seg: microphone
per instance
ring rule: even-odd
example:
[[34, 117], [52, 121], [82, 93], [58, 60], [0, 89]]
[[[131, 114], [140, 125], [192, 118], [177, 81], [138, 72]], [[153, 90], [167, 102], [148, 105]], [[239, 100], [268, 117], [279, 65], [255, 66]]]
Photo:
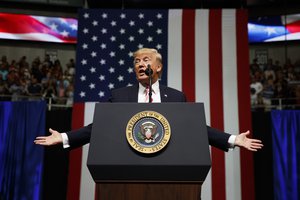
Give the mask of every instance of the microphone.
[[145, 69], [145, 74], [148, 76], [152, 76], [153, 72], [152, 68], [151, 70], [151, 66], [149, 63], [147, 66], [147, 69]]
[[149, 78], [149, 95], [148, 93], [149, 97], [149, 103], [152, 103], [152, 77], [151, 79], [153, 72], [152, 68], [151, 70], [151, 66], [149, 63], [147, 66], [147, 69], [145, 69], [145, 73]]

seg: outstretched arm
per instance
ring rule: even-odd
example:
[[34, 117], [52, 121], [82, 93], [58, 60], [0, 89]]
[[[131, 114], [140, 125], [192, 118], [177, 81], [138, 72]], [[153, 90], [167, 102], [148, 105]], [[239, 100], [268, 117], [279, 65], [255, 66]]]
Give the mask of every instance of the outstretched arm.
[[50, 128], [49, 131], [52, 134], [48, 136], [40, 136], [36, 137], [36, 140], [35, 138], [34, 143], [40, 145], [49, 146], [58, 144], [62, 144], [63, 143], [63, 139], [62, 138], [61, 133], [60, 133], [57, 131]]
[[256, 139], [252, 139], [247, 137], [250, 133], [249, 129], [248, 131], [240, 134], [236, 136], [236, 138], [234, 144], [236, 146], [242, 147], [248, 150], [252, 151], [256, 151], [262, 148], [263, 146], [261, 140]]

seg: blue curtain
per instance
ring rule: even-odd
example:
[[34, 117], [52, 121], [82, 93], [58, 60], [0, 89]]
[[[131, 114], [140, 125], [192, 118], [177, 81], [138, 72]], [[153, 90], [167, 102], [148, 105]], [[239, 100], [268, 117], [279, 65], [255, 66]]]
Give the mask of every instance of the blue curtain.
[[280, 200], [297, 200], [300, 198], [299, 194], [300, 190], [300, 149], [300, 111], [272, 111], [271, 115], [272, 119], [273, 153], [274, 184], [274, 195], [275, 199]]
[[0, 200], [37, 200], [41, 198], [43, 159], [44, 153], [42, 147], [34, 144], [33, 142], [36, 136], [41, 135], [45, 133], [45, 121], [46, 103], [41, 101], [39, 102], [0, 102]]

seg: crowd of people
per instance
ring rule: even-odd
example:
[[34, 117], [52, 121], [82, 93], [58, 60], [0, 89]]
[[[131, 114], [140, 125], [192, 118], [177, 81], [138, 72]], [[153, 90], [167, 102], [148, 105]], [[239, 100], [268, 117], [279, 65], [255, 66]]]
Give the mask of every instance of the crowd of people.
[[251, 96], [251, 103], [253, 109], [257, 108], [261, 108], [269, 110], [273, 108], [295, 108], [300, 106], [300, 62], [292, 63], [290, 59], [287, 59], [285, 64], [281, 65], [279, 61], [275, 61], [274, 64], [272, 59], [268, 59], [266, 65], [258, 64], [257, 59], [253, 59], [252, 63], [250, 65], [250, 74], [251, 82], [250, 86]]
[[[30, 63], [24, 55], [17, 61], [13, 59], [9, 62], [7, 56], [3, 55], [0, 61], [0, 100], [15, 101], [19, 100], [44, 99], [54, 104], [73, 105], [75, 66], [75, 60], [71, 58], [64, 68], [63, 68], [59, 59], [52, 62], [49, 55], [46, 55], [42, 61], [38, 56]], [[277, 60], [274, 64], [272, 59], [268, 59], [267, 64], [258, 64], [257, 59], [254, 59], [250, 65], [250, 74], [251, 82], [250, 86], [251, 96], [251, 104], [253, 109], [257, 108], [270, 109], [280, 106], [289, 106], [293, 108], [300, 106], [300, 62], [292, 63], [288, 58], [285, 64], [281, 65]]]
[[17, 61], [13, 59], [9, 62], [7, 56], [3, 55], [0, 61], [0, 100], [12, 101], [23, 100], [30, 100], [43, 99], [54, 104], [73, 105], [74, 82], [75, 68], [75, 60], [71, 58], [64, 68], [63, 68], [59, 59], [52, 62], [49, 55], [46, 55], [42, 61], [38, 56], [30, 63], [24, 55]]

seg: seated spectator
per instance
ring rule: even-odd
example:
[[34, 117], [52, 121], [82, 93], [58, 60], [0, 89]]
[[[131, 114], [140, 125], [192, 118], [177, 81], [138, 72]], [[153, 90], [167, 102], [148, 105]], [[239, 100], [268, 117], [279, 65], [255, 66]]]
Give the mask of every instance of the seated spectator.
[[265, 83], [264, 88], [262, 92], [263, 102], [264, 100], [264, 105], [269, 106], [273, 105], [272, 104], [272, 99], [274, 96], [274, 82], [272, 77], [269, 77], [267, 80], [266, 85]]
[[56, 85], [54, 80], [53, 79], [49, 79], [44, 88], [43, 95], [44, 99], [45, 97], [48, 103], [49, 104], [51, 100], [51, 103], [55, 104], [56, 102], [57, 95], [56, 90]]
[[32, 76], [30, 85], [27, 87], [27, 91], [29, 96], [37, 97], [42, 96], [42, 87], [40, 83], [39, 83], [37, 78], [34, 76]]
[[73, 84], [69, 84], [69, 86], [67, 88], [65, 93], [66, 93], [67, 100], [66, 105], [68, 106], [72, 106], [73, 104], [74, 91], [74, 87]]
[[258, 95], [260, 95], [263, 89], [263, 86], [260, 81], [258, 81], [255, 77], [251, 77], [250, 91], [251, 93], [251, 105], [257, 105], [258, 103]]
[[8, 70], [5, 64], [1, 63], [0, 66], [0, 75], [3, 81], [4, 79], [4, 82], [7, 78], [8, 72]]

